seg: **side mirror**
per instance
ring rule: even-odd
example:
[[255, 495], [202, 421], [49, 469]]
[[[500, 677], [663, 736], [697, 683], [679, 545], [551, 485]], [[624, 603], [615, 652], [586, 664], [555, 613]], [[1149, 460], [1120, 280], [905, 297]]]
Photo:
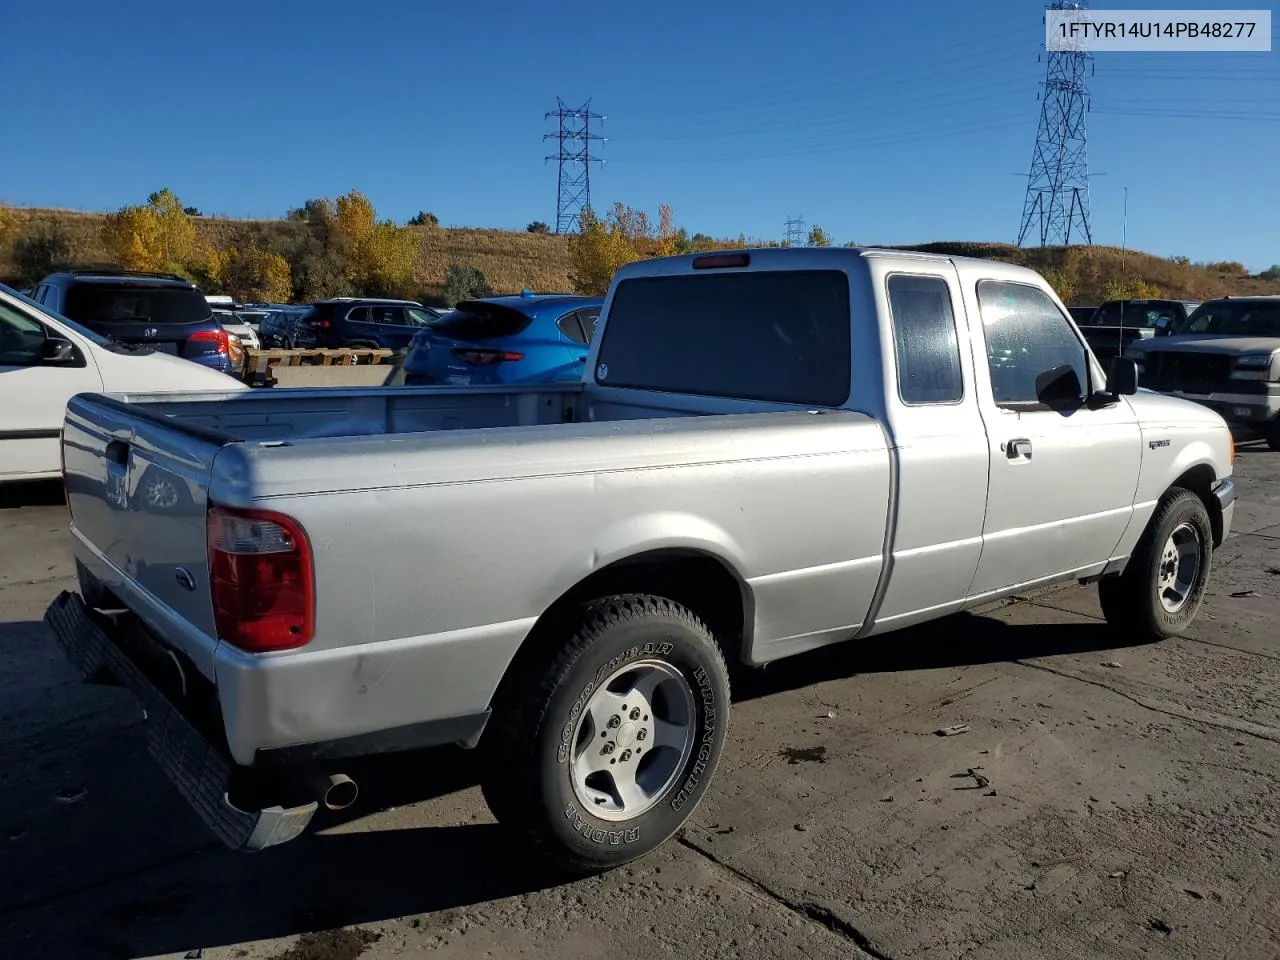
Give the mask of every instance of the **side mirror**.
[[57, 337], [47, 337], [44, 343], [42, 351], [42, 360], [45, 364], [54, 365], [62, 365], [74, 363], [77, 359], [77, 351], [75, 345], [68, 340]]
[[1106, 383], [1106, 391], [1115, 396], [1126, 396], [1136, 394], [1138, 386], [1138, 371], [1136, 362], [1130, 359], [1118, 357], [1111, 360]]

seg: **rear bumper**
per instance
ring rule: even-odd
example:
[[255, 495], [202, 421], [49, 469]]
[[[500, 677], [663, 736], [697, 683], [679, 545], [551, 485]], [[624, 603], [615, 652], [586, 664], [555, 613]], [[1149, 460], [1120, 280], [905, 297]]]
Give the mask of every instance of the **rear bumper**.
[[150, 752], [168, 778], [217, 837], [232, 850], [256, 851], [292, 840], [304, 832], [317, 808], [317, 802], [295, 807], [274, 807], [252, 812], [236, 808], [229, 796], [234, 765], [223, 747], [209, 739], [179, 710], [131, 657], [123, 644], [118, 622], [104, 616], [91, 614], [77, 594], [64, 592], [47, 609], [44, 619], [69, 659], [86, 679], [106, 673], [128, 688], [141, 703]]

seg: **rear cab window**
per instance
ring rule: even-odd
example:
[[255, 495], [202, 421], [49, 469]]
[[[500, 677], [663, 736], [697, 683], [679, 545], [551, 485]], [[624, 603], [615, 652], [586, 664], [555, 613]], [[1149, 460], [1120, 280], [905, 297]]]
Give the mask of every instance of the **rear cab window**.
[[212, 310], [203, 295], [193, 287], [138, 283], [118, 284], [96, 283], [74, 283], [67, 291], [64, 312], [72, 319], [84, 323], [196, 324], [209, 322], [212, 318]]
[[846, 402], [850, 393], [851, 357], [850, 293], [847, 274], [837, 270], [801, 270], [631, 278], [621, 281], [616, 287], [598, 356], [594, 379], [603, 386], [837, 408]]
[[1093, 320], [1093, 325], [1111, 327], [1135, 327], [1165, 329], [1170, 327], [1183, 316], [1183, 309], [1179, 304], [1169, 301], [1154, 301], [1131, 300], [1127, 301], [1110, 301], [1099, 308]]

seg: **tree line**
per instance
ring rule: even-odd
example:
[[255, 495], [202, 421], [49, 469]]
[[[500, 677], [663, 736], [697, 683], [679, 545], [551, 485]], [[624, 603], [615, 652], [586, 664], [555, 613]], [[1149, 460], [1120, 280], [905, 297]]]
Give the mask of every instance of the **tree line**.
[[[414, 277], [422, 243], [422, 228], [438, 229], [438, 218], [424, 210], [402, 227], [388, 219], [380, 219], [368, 197], [355, 189], [335, 200], [317, 197], [288, 212], [282, 222], [235, 224], [229, 239], [217, 242], [202, 238], [195, 223], [200, 213], [167, 188], [151, 193], [144, 204], [127, 205], [105, 217], [98, 236], [112, 266], [139, 271], [175, 273], [195, 281], [205, 293], [229, 294], [245, 302], [308, 302], [334, 296], [380, 296], [419, 300], [424, 290]], [[48, 273], [73, 266], [107, 266], [74, 263], [70, 236], [57, 224], [18, 237], [18, 216], [13, 210], [0, 206], [0, 243], [12, 241], [11, 258], [21, 277], [32, 283]], [[479, 269], [456, 263], [446, 272], [444, 296], [452, 302], [466, 297], [491, 295], [492, 291]]]

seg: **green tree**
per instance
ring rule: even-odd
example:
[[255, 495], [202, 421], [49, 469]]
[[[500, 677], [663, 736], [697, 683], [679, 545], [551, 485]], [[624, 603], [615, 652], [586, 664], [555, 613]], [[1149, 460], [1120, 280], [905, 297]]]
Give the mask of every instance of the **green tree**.
[[482, 272], [476, 267], [455, 264], [450, 266], [445, 276], [442, 296], [450, 307], [462, 301], [493, 296], [493, 291]]
[[533, 221], [528, 224], [526, 228], [527, 232], [535, 234], [546, 234], [550, 233], [550, 229], [547, 223], [540, 221]]
[[1267, 281], [1280, 281], [1280, 265], [1274, 264], [1258, 274], [1258, 278]]
[[834, 239], [819, 226], [815, 225], [811, 229], [808, 236], [807, 245], [811, 247], [831, 247]]
[[50, 273], [69, 268], [73, 261], [71, 242], [66, 230], [57, 223], [38, 232], [18, 238], [14, 243], [12, 256], [15, 267], [24, 280], [34, 284]]
[[434, 228], [439, 227], [439, 221], [437, 216], [430, 212], [424, 211], [421, 211], [406, 222], [410, 226], [422, 226]]

